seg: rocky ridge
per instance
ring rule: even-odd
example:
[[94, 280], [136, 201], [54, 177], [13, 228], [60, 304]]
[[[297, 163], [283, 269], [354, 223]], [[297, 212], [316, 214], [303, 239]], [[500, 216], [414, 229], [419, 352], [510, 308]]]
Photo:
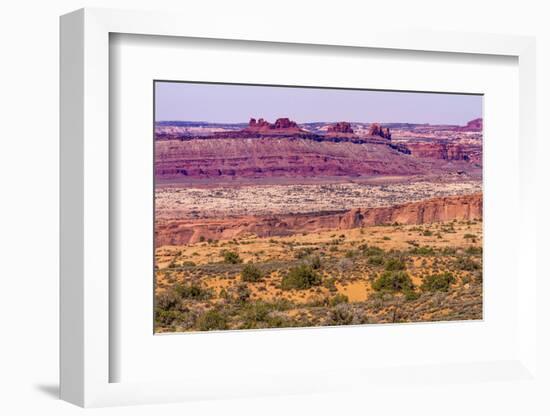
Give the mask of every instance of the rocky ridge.
[[254, 216], [214, 220], [158, 221], [155, 228], [156, 232], [156, 246], [190, 244], [206, 239], [219, 240], [225, 240], [247, 235], [255, 235], [259, 237], [284, 236], [306, 232], [315, 232], [332, 229], [338, 230], [397, 223], [402, 224], [419, 224], [458, 220], [470, 220], [482, 218], [482, 193], [444, 197], [386, 207], [364, 208], [355, 208], [344, 211], [286, 215]]

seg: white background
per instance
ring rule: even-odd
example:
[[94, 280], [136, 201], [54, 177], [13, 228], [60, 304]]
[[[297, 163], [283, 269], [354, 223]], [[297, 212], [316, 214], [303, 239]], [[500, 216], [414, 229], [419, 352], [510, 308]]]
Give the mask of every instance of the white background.
[[[1, 63], [1, 93], [2, 149], [0, 153], [0, 174], [3, 196], [0, 208], [1, 234], [2, 285], [0, 301], [3, 334], [0, 350], [0, 411], [5, 414], [19, 414], [37, 412], [44, 414], [74, 414], [83, 410], [57, 400], [58, 346], [58, 28], [58, 15], [83, 6], [178, 10], [189, 14], [189, 19], [204, 18], [219, 13], [237, 21], [241, 18], [275, 19], [281, 21], [281, 31], [288, 24], [300, 24], [312, 20], [327, 26], [327, 31], [336, 31], [340, 25], [361, 25], [367, 28], [370, 21], [377, 20], [408, 27], [428, 27], [447, 30], [538, 35], [538, 104], [540, 217], [544, 219], [548, 205], [548, 161], [550, 147], [544, 126], [550, 110], [550, 30], [546, 29], [549, 12], [543, 9], [545, 1], [477, 1], [445, 2], [437, 1], [335, 2], [259, 1], [202, 2], [120, 0], [84, 2], [53, 0], [48, 2], [38, 1], [4, 2], [0, 15]], [[344, 392], [311, 396], [278, 397], [171, 405], [93, 410], [101, 414], [149, 414], [153, 412], [168, 414], [315, 414], [393, 414], [399, 404], [408, 403], [409, 414], [428, 414], [434, 411], [447, 414], [544, 414], [534, 397], [540, 393], [502, 383], [494, 388], [500, 399], [489, 401], [473, 387], [460, 383], [452, 387], [457, 391], [454, 400], [438, 401], [445, 386], [434, 385], [429, 391], [411, 388], [408, 394], [394, 397], [389, 385], [387, 395], [373, 397], [367, 392], [352, 396]], [[549, 247], [542, 237], [549, 235], [547, 221], [539, 223], [539, 247], [543, 254]], [[545, 349], [550, 351], [548, 333], [542, 333]], [[548, 357], [541, 353], [542, 365], [548, 365]], [[549, 285], [545, 282], [539, 291], [549, 291]], [[548, 313], [548, 305], [541, 305], [541, 312]]]
[[[116, 346], [117, 370], [111, 373], [111, 380], [120, 382], [161, 381], [239, 374], [240, 378], [255, 377], [258, 385], [263, 374], [298, 373], [312, 374], [339, 369], [366, 369], [427, 364], [480, 362], [516, 359], [518, 355], [517, 310], [517, 273], [512, 264], [517, 264], [518, 223], [511, 224], [509, 219], [518, 217], [519, 144], [517, 130], [518, 82], [517, 59], [498, 57], [478, 57], [387, 51], [286, 46], [176, 39], [168, 43], [157, 37], [118, 35], [112, 38], [111, 113], [117, 127], [112, 129], [111, 146], [113, 189], [111, 202], [115, 210], [113, 225], [117, 237], [111, 240], [111, 257], [119, 260], [112, 277], [117, 289], [114, 302], [117, 306]], [[484, 287], [484, 321], [472, 322], [327, 328], [315, 331], [294, 329], [152, 336], [153, 249], [152, 162], [153, 158], [151, 142], [153, 79], [240, 82], [281, 85], [306, 85], [340, 87], [385, 88], [414, 91], [451, 91], [484, 93]], [[229, 63], [220, 70], [220, 62]], [[243, 363], [255, 363], [246, 369]]]

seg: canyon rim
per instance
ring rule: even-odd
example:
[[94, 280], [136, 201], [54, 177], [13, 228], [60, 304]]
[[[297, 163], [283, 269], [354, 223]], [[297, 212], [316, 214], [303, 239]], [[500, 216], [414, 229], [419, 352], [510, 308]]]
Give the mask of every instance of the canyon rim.
[[383, 91], [370, 90], [155, 81], [154, 171], [155, 235], [155, 332], [183, 332], [469, 320], [482, 319], [483, 207], [483, 128], [482, 95]]

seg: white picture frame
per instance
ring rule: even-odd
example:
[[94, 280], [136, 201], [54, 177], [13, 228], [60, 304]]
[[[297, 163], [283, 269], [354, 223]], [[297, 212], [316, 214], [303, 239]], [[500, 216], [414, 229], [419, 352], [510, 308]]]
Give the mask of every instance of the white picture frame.
[[145, 35], [272, 42], [284, 44], [331, 45], [335, 47], [374, 48], [460, 54], [504, 55], [517, 58], [519, 67], [519, 128], [520, 140], [519, 159], [520, 169], [518, 258], [517, 273], [523, 272], [517, 295], [517, 314], [519, 333], [518, 355], [507, 360], [476, 362], [466, 364], [444, 363], [415, 367], [413, 378], [428, 383], [443, 379], [479, 383], [489, 374], [501, 374], [504, 380], [539, 383], [540, 375], [536, 361], [537, 338], [537, 305], [536, 234], [536, 191], [534, 187], [536, 123], [535, 116], [535, 40], [529, 37], [457, 33], [403, 32], [383, 28], [369, 29], [351, 27], [346, 31], [330, 34], [322, 27], [286, 27], [283, 32], [277, 24], [252, 22], [234, 27], [232, 22], [221, 19], [206, 23], [200, 19], [185, 19], [177, 14], [97, 9], [83, 9], [61, 17], [61, 314], [61, 390], [61, 398], [83, 407], [179, 401], [206, 398], [252, 396], [265, 394], [308, 393], [349, 389], [360, 392], [362, 387], [405, 377], [412, 371], [386, 368], [353, 371], [343, 369], [322, 380], [315, 374], [280, 374], [261, 380], [242, 380], [232, 383], [231, 378], [220, 375], [219, 380], [197, 379], [135, 383], [111, 382], [110, 366], [117, 358], [110, 349], [110, 267], [109, 250], [110, 208], [109, 107], [109, 35], [115, 33]]

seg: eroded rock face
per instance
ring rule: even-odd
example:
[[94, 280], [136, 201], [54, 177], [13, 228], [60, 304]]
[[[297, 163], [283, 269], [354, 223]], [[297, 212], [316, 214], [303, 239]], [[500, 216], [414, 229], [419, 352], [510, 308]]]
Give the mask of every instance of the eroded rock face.
[[260, 118], [257, 122], [255, 118], [251, 118], [249, 122], [248, 129], [253, 130], [263, 130], [271, 128], [271, 124], [263, 119], [264, 118]]
[[387, 207], [351, 210], [343, 216], [340, 222], [340, 228], [355, 228], [358, 222], [356, 218], [361, 217], [360, 226], [367, 226], [396, 223], [409, 225], [449, 221], [456, 219], [459, 220], [470, 220], [482, 218], [482, 193], [477, 194], [445, 197]]
[[444, 160], [455, 161], [457, 160], [466, 161], [470, 160], [469, 151], [459, 144], [438, 142], [431, 142], [414, 142], [405, 144], [406, 148], [410, 150], [411, 154], [415, 157], [424, 158], [428, 158]]
[[327, 130], [327, 133], [338, 133], [353, 134], [354, 132], [353, 128], [349, 122], [346, 122], [342, 121], [344, 122], [338, 122], [329, 126]]
[[379, 138], [380, 143], [365, 143], [357, 144], [350, 141], [318, 141], [282, 135], [277, 136], [231, 139], [208, 138], [185, 141], [156, 141], [155, 146], [155, 175], [158, 180], [171, 180], [180, 179], [184, 181], [230, 178], [240, 179], [248, 178], [295, 177], [351, 176], [392, 175], [408, 176], [412, 175], [444, 173], [450, 169], [454, 171], [468, 169], [469, 162], [460, 162], [455, 166], [450, 166], [438, 159], [427, 159], [419, 160], [398, 149], [394, 149], [389, 141]]
[[262, 118], [258, 118], [257, 122], [255, 118], [251, 118], [248, 127], [244, 130], [251, 132], [262, 132], [276, 130], [292, 130], [298, 132], [302, 131], [296, 123], [288, 118], [278, 118], [274, 123], [270, 123]]
[[391, 133], [389, 128], [385, 128], [380, 126], [380, 124], [376, 123], [372, 123], [369, 128], [368, 135], [373, 136], [379, 136], [386, 139], [391, 140]]
[[483, 129], [483, 120], [482, 118], [478, 118], [473, 120], [472, 120], [467, 123], [466, 126], [460, 127], [461, 132], [462, 131], [466, 131], [481, 132]]
[[396, 205], [389, 207], [363, 208], [356, 208], [346, 211], [327, 213], [313, 213], [292, 215], [258, 216], [242, 217], [237, 219], [166, 221], [159, 221], [156, 225], [156, 244], [158, 248], [164, 245], [180, 245], [198, 242], [202, 238], [206, 239], [221, 240], [230, 239], [245, 235], [253, 234], [260, 237], [283, 236], [306, 232], [315, 232], [331, 229], [351, 229], [359, 227], [398, 223], [407, 225], [449, 221], [454, 220], [470, 220], [482, 218], [482, 193], [436, 198], [412, 203]]

